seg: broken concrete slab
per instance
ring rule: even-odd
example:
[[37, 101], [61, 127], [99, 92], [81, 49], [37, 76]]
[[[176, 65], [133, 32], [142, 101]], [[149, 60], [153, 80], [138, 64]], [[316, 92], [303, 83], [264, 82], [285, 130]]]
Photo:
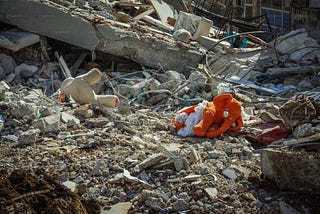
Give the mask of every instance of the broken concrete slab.
[[212, 201], [213, 201], [217, 200], [218, 196], [217, 197], [218, 193], [218, 192], [216, 188], [206, 188], [204, 189], [205, 191], [208, 195]]
[[35, 74], [36, 71], [37, 73], [38, 67], [32, 65], [28, 65], [23, 63], [15, 67], [15, 74], [17, 75], [21, 75], [21, 76], [26, 78], [31, 77]]
[[287, 54], [295, 50], [308, 47], [319, 47], [319, 45], [315, 39], [310, 38], [305, 28], [301, 29], [299, 29], [291, 32], [280, 37], [270, 43], [270, 44], [283, 54]]
[[162, 160], [166, 157], [161, 153], [156, 153], [158, 154], [154, 154], [150, 156], [142, 162], [137, 165], [137, 167], [141, 170], [143, 170], [156, 165]]
[[[209, 49], [215, 44], [219, 41], [219, 39], [207, 37], [208, 36], [201, 36], [199, 39], [200, 46], [201, 44], [204, 48]], [[224, 47], [225, 48], [231, 48], [231, 44], [229, 42], [223, 41], [218, 44], [220, 45], [215, 46], [215, 49], [217, 49], [221, 51], [222, 53]]]
[[132, 203], [128, 202], [120, 202], [122, 203], [118, 203], [112, 206], [110, 210], [106, 211], [104, 210], [100, 213], [105, 214], [124, 214], [128, 213], [128, 212], [130, 209], [132, 205]]
[[95, 28], [100, 32], [101, 38], [98, 43], [97, 50], [124, 57], [131, 59], [144, 65], [152, 67], [159, 67], [160, 64], [166, 70], [183, 71], [188, 66], [193, 66], [198, 64], [201, 59], [202, 54], [194, 50], [182, 50], [173, 43], [157, 39], [155, 36], [147, 35], [142, 35], [140, 36], [134, 32], [117, 28], [113, 26], [99, 24]]
[[0, 79], [2, 79], [7, 75], [11, 73], [15, 70], [16, 64], [12, 57], [5, 54], [0, 54]]
[[[157, 34], [153, 28], [152, 34], [150, 28], [143, 26], [139, 26], [135, 30], [131, 25], [107, 19], [93, 13], [89, 15], [87, 11], [79, 9], [80, 12], [71, 11], [70, 9], [47, 1], [43, 2], [16, 0], [8, 1], [4, 0], [0, 0], [0, 21], [17, 26], [22, 29], [65, 42], [84, 48], [91, 50], [97, 50], [117, 56], [125, 57], [144, 65], [157, 68], [161, 67], [168, 70], [184, 71], [188, 66], [195, 67], [200, 61], [202, 54], [194, 48], [190, 47], [187, 49], [180, 49], [170, 35], [160, 31]], [[92, 20], [93, 17], [102, 20], [96, 24], [84, 19]]]
[[40, 39], [39, 35], [34, 34], [29, 32], [23, 31], [16, 29], [15, 30], [11, 30], [2, 32], [0, 32], [0, 47], [2, 47], [11, 50], [15, 52], [21, 49], [37, 43], [41, 40]]
[[40, 134], [40, 130], [38, 129], [30, 129], [26, 131], [21, 133], [19, 137], [18, 136], [18, 141], [19, 145], [25, 145], [29, 144], [34, 143], [36, 142], [39, 134]]
[[39, 129], [42, 131], [40, 132], [59, 131], [60, 118], [60, 114], [54, 114], [56, 115], [51, 115], [34, 121], [33, 124], [34, 127]]
[[76, 185], [78, 185], [74, 182], [70, 181], [64, 181], [66, 182], [61, 183], [73, 192], [76, 190]]
[[98, 41], [98, 38], [94, 28], [89, 22], [80, 17], [73, 16], [47, 4], [33, 1], [15, 0], [10, 1], [2, 0], [0, 3], [0, 21], [17, 26], [22, 29], [42, 35], [59, 40], [91, 50], [94, 50]]
[[320, 170], [320, 158], [318, 154], [299, 151], [292, 151], [286, 150], [272, 149], [268, 148], [263, 150], [261, 157], [262, 171], [265, 177], [275, 182], [277, 186], [281, 189], [289, 189], [299, 191], [303, 191], [320, 192], [320, 182], [319, 178]]
[[80, 124], [80, 120], [73, 116], [65, 112], [62, 112], [61, 115], [61, 121], [67, 124], [70, 124], [71, 126], [76, 124]]

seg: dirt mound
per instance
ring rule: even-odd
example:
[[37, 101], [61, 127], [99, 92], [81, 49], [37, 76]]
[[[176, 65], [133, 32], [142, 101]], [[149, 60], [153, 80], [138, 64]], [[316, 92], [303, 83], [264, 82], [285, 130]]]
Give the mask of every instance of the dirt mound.
[[41, 174], [35, 174], [29, 171], [19, 170], [13, 171], [10, 175], [3, 170], [0, 173], [0, 213], [50, 213], [81, 214], [88, 213], [86, 209], [81, 202], [79, 197], [64, 186], [56, 181], [53, 177]]

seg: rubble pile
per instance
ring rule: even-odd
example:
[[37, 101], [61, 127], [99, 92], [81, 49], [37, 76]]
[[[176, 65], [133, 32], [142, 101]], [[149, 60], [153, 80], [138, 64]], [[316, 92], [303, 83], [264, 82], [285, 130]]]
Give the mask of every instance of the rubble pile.
[[[1, 213], [36, 213], [47, 212], [56, 213], [60, 212], [69, 213], [88, 213], [87, 209], [83, 205], [80, 200], [80, 197], [73, 193], [66, 187], [59, 183], [52, 177], [45, 175], [45, 179], [38, 179], [36, 175], [27, 171], [17, 170], [12, 172], [9, 177], [6, 173], [2, 172], [1, 177], [1, 182], [0, 187], [3, 200], [0, 206]], [[89, 212], [95, 211], [88, 207]]]
[[[0, 209], [4, 214], [23, 209], [32, 212], [41, 212], [47, 207], [54, 213], [231, 213], [235, 212], [268, 213], [286, 213], [290, 212], [316, 213], [319, 208], [319, 138], [319, 93], [320, 45], [310, 38], [304, 29], [295, 30], [268, 43], [253, 35], [246, 35], [249, 41], [246, 47], [236, 48], [226, 37], [222, 38], [210, 20], [187, 12], [185, 6], [179, 1], [172, 2], [179, 12], [167, 3], [152, 0], [147, 3], [135, 2], [79, 1], [42, 1], [25, 1], [38, 15], [45, 12], [59, 18], [48, 20], [54, 30], [48, 31], [47, 25], [30, 25], [24, 21], [11, 16], [1, 22], [12, 24], [22, 29], [6, 30], [0, 40], [0, 123], [1, 139], [0, 148], [1, 190]], [[179, 110], [214, 98], [228, 92], [241, 103], [242, 109], [238, 116], [244, 123], [240, 130], [227, 132], [215, 138], [180, 137], [171, 122]], [[95, 74], [100, 81], [93, 84], [93, 96], [114, 94], [121, 99], [116, 109], [94, 103], [79, 103], [71, 96], [63, 97], [62, 82], [69, 78], [83, 77], [91, 68], [97, 68]], [[22, 0], [0, 1], [0, 13], [12, 13], [4, 8], [10, 8], [16, 12], [23, 9], [22, 5], [11, 6]], [[65, 27], [62, 21], [69, 22], [70, 29]]]

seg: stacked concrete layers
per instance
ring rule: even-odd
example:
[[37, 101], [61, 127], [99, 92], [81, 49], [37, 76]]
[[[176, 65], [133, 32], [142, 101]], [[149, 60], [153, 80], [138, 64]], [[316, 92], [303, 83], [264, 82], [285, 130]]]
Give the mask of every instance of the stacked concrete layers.
[[107, 53], [128, 58], [146, 66], [158, 68], [161, 67], [168, 70], [170, 69], [178, 71], [182, 71], [189, 66], [194, 67], [199, 63], [202, 54], [198, 51], [194, 49], [181, 49], [176, 46], [175, 42], [170, 36], [170, 34], [150, 32], [148, 33], [135, 32], [131, 25], [115, 21], [109, 20], [97, 15], [96, 18], [102, 20], [100, 23], [91, 23], [87, 20], [93, 21], [92, 14], [89, 15], [88, 11], [77, 8], [77, 12], [71, 9], [51, 2], [41, 2], [29, 0], [11, 0], [13, 1], [0, 0], [0, 21], [6, 23], [14, 25], [22, 29], [62, 41], [84, 48], [91, 50], [98, 50]]

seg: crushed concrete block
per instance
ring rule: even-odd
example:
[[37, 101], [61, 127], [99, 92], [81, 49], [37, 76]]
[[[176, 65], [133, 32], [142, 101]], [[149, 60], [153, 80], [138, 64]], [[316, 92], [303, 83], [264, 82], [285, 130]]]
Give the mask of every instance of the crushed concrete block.
[[25, 63], [21, 64], [15, 67], [15, 74], [17, 75], [21, 75], [23, 77], [27, 78], [33, 76], [34, 74], [38, 69], [38, 67], [30, 65], [24, 64]]
[[76, 111], [77, 115], [79, 115], [87, 119], [90, 118], [92, 118], [94, 114], [93, 110], [88, 108], [87, 106], [83, 106], [79, 107]]
[[59, 129], [60, 119], [60, 114], [56, 114], [54, 115], [48, 116], [34, 121], [33, 124], [34, 127], [40, 129], [42, 133], [43, 132], [55, 132], [61, 130]]
[[87, 21], [80, 17], [70, 15], [45, 3], [33, 1], [15, 0], [8, 1], [1, 1], [0, 14], [0, 20], [5, 23], [12, 24], [22, 29], [62, 41], [91, 50], [94, 50], [98, 40], [94, 27]]
[[0, 54], [0, 80], [7, 76], [7, 75], [11, 73], [15, 70], [16, 64], [12, 57], [5, 54]]
[[[11, 83], [14, 79], [16, 76], [14, 73], [12, 73], [8, 74], [5, 78], [5, 81], [9, 83]], [[0, 72], [1, 74], [1, 69], [2, 69], [0, 65]]]
[[128, 212], [130, 209], [132, 205], [132, 203], [128, 202], [120, 202], [122, 203], [118, 203], [112, 206], [110, 210], [106, 211], [103, 210], [101, 213], [104, 214], [124, 214], [128, 213]]
[[33, 103], [37, 100], [40, 99], [38, 98], [43, 96], [43, 94], [42, 89], [33, 89], [25, 93], [25, 96], [23, 98], [24, 101], [28, 103]]
[[180, 29], [178, 30], [173, 33], [173, 37], [177, 40], [180, 41], [189, 42], [189, 40], [190, 40], [192, 36], [191, 33], [184, 29]]
[[191, 73], [188, 79], [189, 83], [190, 82], [189, 86], [191, 90], [196, 91], [200, 91], [204, 90], [204, 89], [206, 85], [207, 78], [202, 73], [198, 71], [195, 71]]
[[73, 116], [65, 112], [62, 112], [61, 115], [61, 120], [62, 122], [67, 124], [71, 126], [74, 125], [78, 125], [80, 124], [80, 120]]
[[310, 136], [316, 133], [318, 130], [317, 128], [313, 127], [311, 123], [306, 123], [299, 125], [294, 129], [293, 134], [296, 138], [301, 138]]
[[226, 169], [222, 172], [224, 176], [232, 180], [236, 180], [237, 178], [237, 176], [234, 170], [232, 169]]
[[16, 118], [24, 118], [22, 117], [27, 116], [29, 117], [35, 115], [35, 109], [34, 105], [25, 102], [21, 100], [16, 103], [15, 102], [13, 109], [12, 107], [11, 114]]
[[173, 209], [176, 211], [181, 211], [188, 210], [188, 209], [190, 205], [186, 200], [182, 199], [178, 199], [174, 204], [173, 202]]
[[[306, 29], [297, 29], [299, 30], [292, 31], [289, 33], [279, 37], [275, 40], [270, 43], [270, 44], [283, 54], [286, 54], [291, 52], [291, 51], [299, 49], [299, 48], [309, 46], [309, 47], [314, 46], [319, 46], [317, 42], [309, 37], [307, 31], [306, 33]], [[276, 43], [276, 44], [273, 43], [277, 42]]]
[[76, 187], [77, 184], [75, 182], [69, 181], [65, 181], [67, 182], [63, 182], [63, 186], [64, 185], [68, 188], [73, 192], [75, 191]]
[[40, 39], [39, 35], [38, 35], [28, 32], [15, 29], [16, 30], [12, 30], [1, 32], [0, 33], [0, 47], [2, 47], [11, 50], [15, 52], [21, 49], [37, 43], [41, 40]]
[[32, 129], [28, 130], [22, 133], [21, 134], [18, 138], [18, 142], [20, 145], [24, 145], [34, 143], [37, 141], [37, 138], [40, 132], [40, 130], [38, 129]]
[[140, 170], [143, 170], [149, 168], [149, 167], [157, 165], [159, 162], [165, 158], [164, 154], [160, 153], [156, 154], [154, 154], [150, 156], [142, 162], [141, 163], [137, 165]]
[[124, 56], [142, 64], [148, 66], [155, 67], [159, 67], [159, 64], [161, 64], [165, 70], [174, 70], [180, 72], [184, 70], [188, 66], [192, 66], [196, 65], [200, 62], [201, 58], [201, 53], [191, 50], [182, 50], [175, 46], [175, 44], [169, 43], [158, 39], [153, 36], [143, 35], [139, 37], [133, 32], [128, 30], [124, 31], [114, 27], [105, 25], [97, 25], [97, 28], [101, 34], [104, 39], [100, 39], [98, 44], [97, 49], [101, 51], [120, 56]]
[[265, 177], [275, 182], [276, 185], [281, 189], [289, 189], [297, 191], [305, 191], [320, 192], [320, 182], [319, 178], [320, 172], [320, 157], [311, 153], [300, 151], [281, 150], [268, 148], [263, 150], [261, 157], [262, 171]]
[[9, 90], [10, 89], [10, 85], [9, 87], [4, 81], [1, 81], [0, 84], [0, 100], [4, 100], [5, 98], [5, 92]]
[[216, 188], [206, 188], [204, 189], [205, 191], [208, 195], [212, 201], [218, 200], [217, 199], [218, 192]]
[[[93, 24], [81, 17], [74, 14], [70, 14], [54, 6], [48, 2], [29, 1], [19, 0], [13, 0], [11, 1], [1, 1], [0, 16], [0, 21], [17, 26], [22, 29], [65, 42], [91, 50], [97, 50], [114, 55], [125, 57], [144, 65], [157, 68], [161, 67], [166, 70], [175, 70], [181, 72], [188, 68], [188, 66], [194, 67], [198, 64], [202, 57], [202, 53], [193, 48], [189, 49], [181, 49], [169, 38], [166, 40], [162, 39], [163, 34], [158, 36], [147, 34], [138, 35], [129, 24], [127, 24], [111, 20], [106, 20], [106, 24]], [[171, 26], [168, 25], [169, 31]], [[32, 15], [29, 14], [32, 10]]]
[[[199, 39], [199, 44], [203, 46], [204, 48], [209, 49], [219, 41], [219, 39], [211, 38], [210, 38], [206, 36], [201, 36]], [[223, 51], [224, 47], [226, 49], [231, 48], [231, 44], [229, 42], [223, 41], [219, 43], [220, 44], [216, 46], [215, 49], [217, 49], [221, 51]]]
[[151, 197], [144, 203], [148, 206], [154, 210], [158, 211], [163, 210], [166, 206], [166, 204], [164, 203], [162, 198], [157, 198]]

